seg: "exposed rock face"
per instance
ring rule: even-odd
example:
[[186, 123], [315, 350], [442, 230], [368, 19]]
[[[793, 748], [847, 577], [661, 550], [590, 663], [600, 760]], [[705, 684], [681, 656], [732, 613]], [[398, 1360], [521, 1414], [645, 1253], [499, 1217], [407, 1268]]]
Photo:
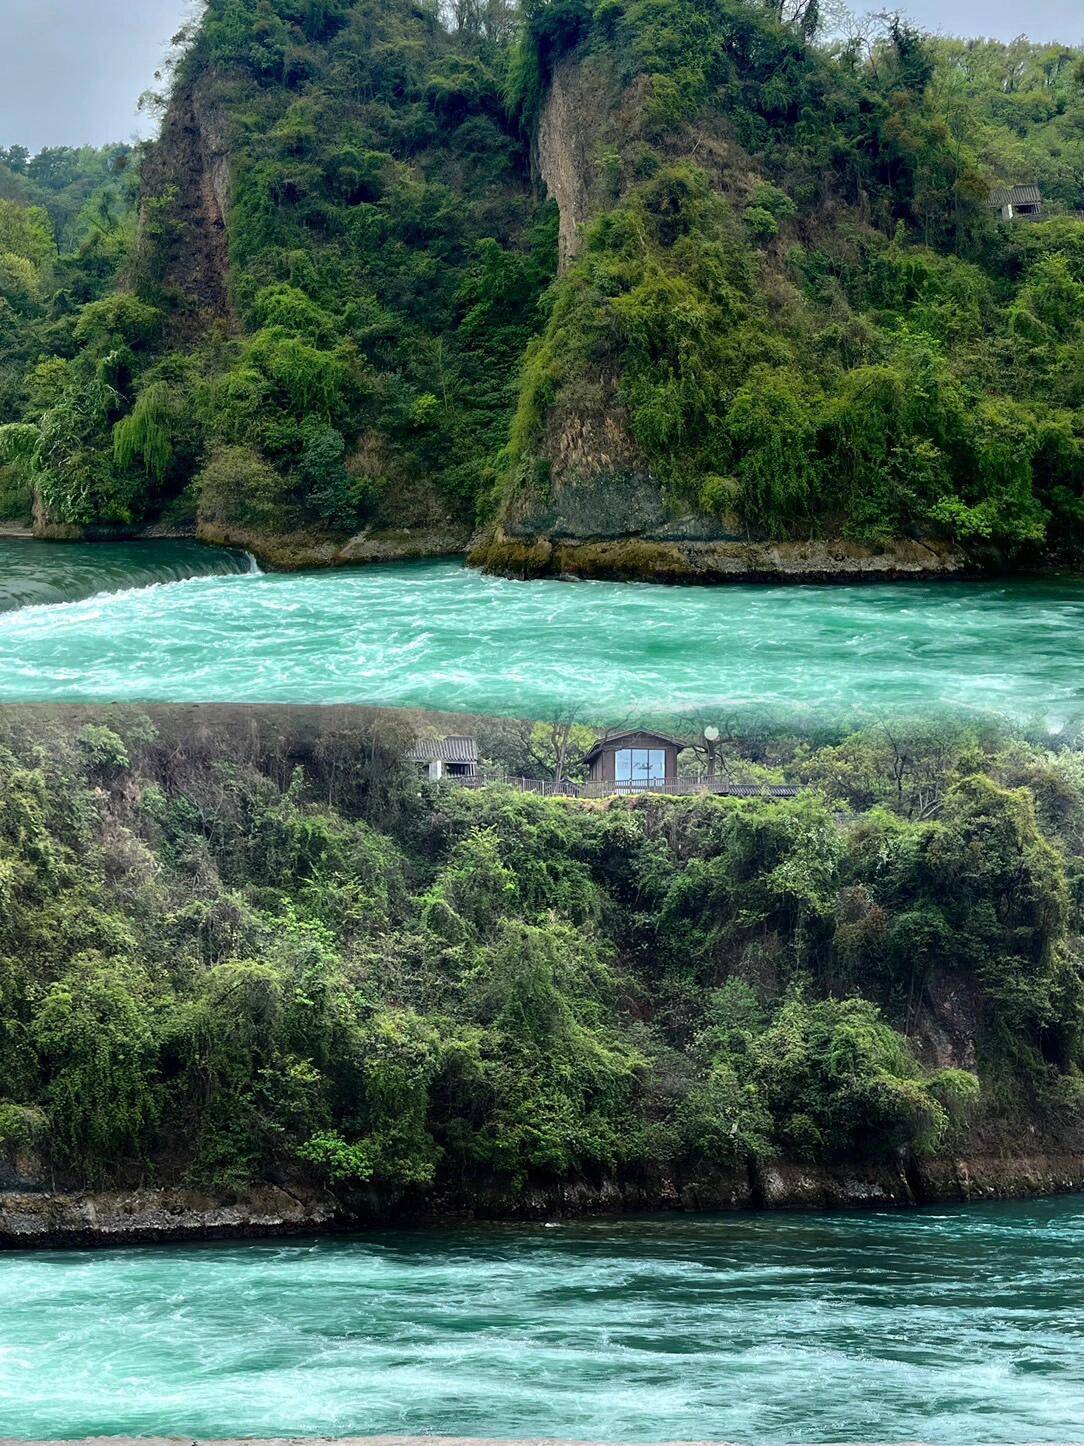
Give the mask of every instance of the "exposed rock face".
[[39, 491], [35, 487], [32, 505], [32, 536], [43, 540], [68, 541], [81, 539], [86, 534], [86, 529], [76, 526], [53, 522], [49, 516]]
[[878, 1168], [811, 1167], [780, 1161], [763, 1164], [756, 1172], [760, 1204], [769, 1209], [874, 1208], [895, 1205], [913, 1205], [918, 1201], [901, 1163]]
[[597, 139], [590, 127], [591, 117], [599, 114], [597, 85], [592, 85], [584, 68], [573, 56], [565, 56], [555, 67], [548, 93], [539, 118], [537, 141], [538, 166], [549, 196], [556, 201], [559, 209], [559, 266], [563, 271], [580, 248], [581, 229], [589, 214], [590, 196], [597, 158], [593, 153]]
[[937, 970], [932, 972], [924, 991], [923, 1001], [917, 1013], [914, 1026], [914, 1042], [920, 1059], [930, 1069], [957, 1068], [973, 1071], [977, 1068], [977, 1042], [980, 1032], [980, 1005], [972, 982], [959, 974]]
[[392, 529], [372, 528], [357, 534], [342, 545], [336, 555], [336, 565], [357, 564], [465, 554], [470, 539], [465, 532], [446, 527], [436, 527], [428, 529]]
[[343, 542], [325, 536], [303, 532], [271, 534], [217, 521], [201, 520], [196, 530], [198, 540], [213, 545], [238, 548], [252, 553], [266, 570], [286, 572], [311, 569], [362, 565], [375, 562], [411, 560], [465, 554], [470, 539], [465, 531], [457, 531], [449, 527], [410, 529], [375, 528], [366, 530]]
[[612, 203], [640, 142], [646, 81], [643, 77], [623, 86], [612, 58], [597, 52], [574, 51], [562, 57], [554, 67], [538, 121], [535, 148], [537, 168], [549, 197], [556, 201], [559, 211], [559, 269], [564, 271], [582, 248], [584, 228], [594, 213]]
[[35, 1192], [47, 1188], [48, 1174], [43, 1162], [33, 1150], [25, 1148], [17, 1148], [9, 1151], [0, 1151], [0, 1192]]
[[334, 1201], [317, 1195], [300, 1196], [273, 1186], [264, 1186], [234, 1201], [217, 1200], [194, 1192], [174, 1190], [66, 1194], [46, 1192], [0, 1192], [0, 1247], [15, 1248], [45, 1245], [112, 1244], [304, 1232], [327, 1228], [337, 1216]]
[[988, 1199], [1028, 1198], [1046, 1194], [1075, 1193], [1084, 1189], [1084, 1156], [1035, 1153], [1005, 1157], [990, 1155], [974, 1155], [966, 1159], [924, 1161], [916, 1176], [923, 1201], [972, 1201]]
[[229, 1202], [183, 1190], [84, 1193], [0, 1190], [0, 1248], [101, 1245], [315, 1233], [374, 1224], [446, 1222], [459, 1219], [524, 1220], [668, 1210], [697, 1212], [755, 1208], [798, 1209], [878, 1208], [1069, 1193], [1084, 1189], [1084, 1154], [1035, 1154], [1004, 1157], [991, 1155], [871, 1165], [813, 1167], [778, 1160], [759, 1164], [749, 1169], [705, 1171], [687, 1180], [581, 1182], [514, 1193], [476, 1189], [456, 1198], [406, 1200], [364, 1195], [348, 1201], [315, 1192], [263, 1186]]
[[515, 533], [503, 527], [474, 547], [470, 561], [486, 570], [519, 577], [573, 576], [628, 580], [703, 583], [763, 581], [823, 582], [876, 581], [966, 575], [976, 569], [962, 554], [942, 544], [902, 539], [877, 547], [843, 541], [763, 542], [704, 537], [702, 519], [677, 517], [633, 536], [575, 538], [565, 534]]
[[215, 94], [213, 75], [203, 74], [194, 84], [182, 86], [176, 93], [165, 118], [161, 134], [144, 163], [141, 177], [145, 199], [141, 213], [137, 265], [147, 269], [159, 285], [178, 294], [182, 304], [178, 319], [179, 331], [197, 333], [213, 320], [230, 316], [227, 222], [231, 195], [230, 152], [227, 117]]

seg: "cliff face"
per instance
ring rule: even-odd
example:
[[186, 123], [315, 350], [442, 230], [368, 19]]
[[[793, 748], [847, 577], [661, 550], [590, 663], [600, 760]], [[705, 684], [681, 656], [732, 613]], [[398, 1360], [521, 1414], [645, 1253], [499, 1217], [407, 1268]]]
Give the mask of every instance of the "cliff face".
[[574, 54], [560, 58], [554, 69], [537, 124], [536, 155], [538, 171], [548, 195], [559, 207], [559, 268], [563, 272], [581, 250], [584, 227], [600, 204], [612, 198], [612, 180], [608, 188], [603, 176], [607, 158], [616, 162], [621, 145], [627, 145], [635, 131], [612, 62], [600, 55], [585, 57]]
[[[141, 228], [126, 282], [156, 317], [129, 338], [117, 412], [138, 412], [141, 388], [166, 381], [128, 431], [150, 427], [159, 448], [151, 465], [140, 450], [114, 490], [129, 492], [115, 513], [153, 522], [172, 509], [210, 540], [241, 540], [278, 565], [307, 565], [466, 549], [509, 419], [512, 377], [538, 319], [538, 300], [553, 276], [557, 237], [530, 176], [529, 146], [502, 106], [500, 63], [474, 31], [449, 32], [433, 12], [401, 0], [350, 0], [329, 10], [266, 0], [258, 14], [210, 4], [181, 61], [163, 130], [142, 164]], [[206, 389], [175, 384], [194, 371], [208, 382]]]
[[[474, 547], [471, 560], [486, 569], [523, 576], [551, 574], [668, 581], [799, 580], [915, 576], [962, 571], [966, 561], [951, 547], [907, 540], [869, 546], [838, 542], [789, 542], [770, 539], [732, 511], [713, 516], [673, 486], [634, 435], [634, 423], [622, 396], [624, 357], [616, 346], [606, 358], [600, 346], [563, 372], [542, 414], [531, 459], [506, 492], [497, 524]], [[623, 84], [613, 55], [579, 47], [555, 62], [537, 122], [536, 159], [540, 180], [559, 209], [560, 274], [566, 277], [582, 255], [592, 221], [623, 205], [645, 172], [695, 156], [717, 195], [748, 198], [757, 182], [756, 166], [734, 142], [720, 116], [707, 116], [696, 129], [683, 124], [661, 130], [652, 120], [650, 80], [643, 75]]]
[[[500, 532], [475, 557], [500, 570], [501, 537], [511, 540], [507, 561], [517, 546], [563, 544], [565, 556], [577, 542], [605, 542], [632, 537], [661, 541], [713, 535], [701, 521], [667, 507], [661, 486], [631, 434], [617, 394], [619, 374], [593, 368], [570, 395], [559, 395], [546, 416], [539, 451], [542, 479], [524, 483], [511, 496], [502, 515]], [[565, 273], [581, 252], [590, 220], [614, 202], [642, 131], [642, 83], [623, 88], [612, 57], [575, 51], [556, 62], [538, 119], [536, 149], [538, 172], [547, 193], [559, 208], [559, 273]]]
[[228, 223], [232, 190], [229, 122], [212, 74], [202, 70], [176, 90], [164, 120], [160, 139], [150, 148], [141, 173], [143, 193], [135, 267], [141, 277], [167, 293], [177, 303], [176, 328], [180, 334], [197, 335], [214, 321], [231, 316]]
[[[931, 163], [955, 202], [942, 213], [916, 179], [931, 158], [901, 155], [901, 107], [940, 133], [934, 97], [919, 72], [906, 73], [903, 38], [866, 73], [841, 68], [754, 8], [724, 0], [674, 0], [670, 7], [584, 6], [575, 23], [555, 7], [527, 27], [534, 64], [523, 90], [525, 112], [533, 119], [537, 173], [560, 212], [560, 271], [545, 329], [525, 358], [518, 410], [491, 527], [472, 552], [475, 562], [494, 571], [676, 579], [902, 577], [956, 573], [1027, 554], [1060, 504], [1036, 465], [1020, 512], [1000, 507], [993, 433], [1009, 423], [991, 398], [1009, 392], [989, 380], [981, 357], [991, 329], [1012, 333], [1011, 317], [993, 297], [998, 282], [985, 212], [965, 201], [947, 152]], [[991, 300], [963, 329], [947, 328], [931, 309], [965, 278]]]
[[[970, 568], [964, 553], [936, 538], [903, 538], [867, 544], [839, 539], [789, 541], [773, 538], [732, 510], [709, 513], [686, 491], [675, 489], [635, 436], [633, 420], [623, 398], [623, 357], [616, 347], [607, 358], [600, 346], [560, 370], [560, 379], [541, 416], [533, 453], [506, 491], [497, 524], [474, 544], [471, 561], [489, 570], [523, 576], [553, 574], [668, 581], [837, 580], [961, 574]], [[569, 285], [590, 285], [568, 275], [582, 254], [592, 221], [621, 206], [634, 189], [648, 152], [655, 157], [646, 171], [694, 156], [718, 196], [748, 200], [760, 182], [755, 165], [735, 142], [721, 116], [709, 116], [698, 127], [676, 126], [660, 136], [651, 118], [651, 86], [644, 75], [622, 85], [614, 58], [598, 51], [573, 50], [555, 63], [538, 117], [535, 155], [540, 181], [559, 209], [559, 267]]]

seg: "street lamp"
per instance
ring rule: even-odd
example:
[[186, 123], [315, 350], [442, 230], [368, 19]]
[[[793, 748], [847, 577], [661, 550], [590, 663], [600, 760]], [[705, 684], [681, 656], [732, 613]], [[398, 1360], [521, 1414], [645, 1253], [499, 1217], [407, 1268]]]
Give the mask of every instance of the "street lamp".
[[707, 780], [714, 780], [716, 767], [716, 747], [720, 738], [720, 730], [715, 725], [709, 725], [704, 728], [703, 733], [706, 745], [707, 757]]

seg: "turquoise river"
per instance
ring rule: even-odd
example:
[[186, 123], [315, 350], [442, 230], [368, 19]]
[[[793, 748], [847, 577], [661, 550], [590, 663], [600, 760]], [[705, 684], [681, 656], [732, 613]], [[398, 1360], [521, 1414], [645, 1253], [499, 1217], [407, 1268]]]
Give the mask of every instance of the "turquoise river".
[[704, 1216], [383, 1233], [357, 1237], [0, 1256], [0, 1437], [330, 1435], [387, 1433], [638, 1441], [1021, 1443], [1084, 1441], [1084, 1198], [881, 1213]]
[[0, 637], [0, 701], [167, 701], [358, 702], [546, 717], [574, 708], [589, 722], [769, 711], [801, 721], [838, 713], [871, 716], [938, 709], [970, 714], [991, 712], [1058, 732], [1084, 715], [1084, 581], [1077, 578], [829, 587], [744, 585], [710, 588], [549, 580], [520, 582], [481, 576], [452, 560], [289, 575], [262, 575], [243, 554], [219, 552], [186, 543], [64, 545], [0, 541]]

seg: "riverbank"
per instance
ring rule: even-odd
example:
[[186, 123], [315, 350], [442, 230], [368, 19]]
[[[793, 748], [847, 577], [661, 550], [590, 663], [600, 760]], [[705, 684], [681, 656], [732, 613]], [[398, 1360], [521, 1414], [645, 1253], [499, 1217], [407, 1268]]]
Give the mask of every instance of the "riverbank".
[[[1077, 754], [1038, 752], [1018, 743], [983, 757], [989, 776], [976, 773], [976, 744], [964, 738], [914, 800], [905, 778], [892, 816], [839, 781], [888, 779], [889, 756], [866, 738], [816, 752], [757, 756], [811, 786], [795, 799], [641, 798], [587, 806], [499, 789], [429, 789], [400, 764], [422, 716], [333, 708], [0, 709], [0, 750], [13, 884], [3, 923], [7, 1031], [28, 1047], [8, 1054], [0, 1087], [0, 1236], [8, 1247], [349, 1231], [363, 1226], [633, 1214], [878, 1208], [1084, 1190], [1084, 1139], [1079, 1128], [1077, 922], [1063, 856], [1080, 815]], [[536, 737], [493, 727], [478, 741], [484, 758]], [[793, 882], [814, 879], [817, 917], [794, 906]], [[915, 962], [916, 917], [936, 941], [936, 956]], [[903, 817], [936, 807], [936, 825]]]
[[379, 563], [460, 558], [483, 573], [522, 580], [549, 578], [716, 586], [730, 584], [834, 584], [996, 580], [1048, 576], [1080, 570], [1080, 558], [1057, 552], [1011, 559], [987, 546], [968, 552], [943, 539], [901, 537], [868, 544], [840, 537], [793, 540], [667, 535], [581, 537], [496, 530], [478, 533], [448, 524], [396, 528], [371, 526], [347, 538], [304, 530], [274, 533], [208, 519], [182, 523], [154, 522], [139, 526], [72, 526], [36, 523], [34, 527], [0, 521], [0, 538], [69, 543], [188, 541], [249, 552], [264, 571], [285, 573], [360, 568]]
[[470, 534], [445, 527], [406, 529], [367, 529], [346, 539], [313, 532], [269, 533], [217, 522], [171, 524], [158, 522], [140, 526], [104, 526], [82, 527], [40, 523], [32, 527], [0, 521], [0, 537], [46, 543], [95, 544], [177, 541], [199, 543], [211, 547], [249, 552], [266, 571], [293, 572], [447, 557], [466, 558], [470, 544]]
[[471, 1222], [508, 1223], [662, 1212], [693, 1214], [735, 1211], [864, 1210], [1035, 1198], [1084, 1192], [1084, 1154], [1038, 1154], [1000, 1157], [945, 1158], [899, 1165], [818, 1167], [780, 1161], [751, 1166], [748, 1171], [716, 1171], [681, 1181], [577, 1183], [531, 1188], [515, 1194], [497, 1188], [415, 1200], [367, 1195], [348, 1200], [310, 1187], [262, 1186], [231, 1199], [180, 1189], [85, 1192], [0, 1191], [0, 1250], [121, 1245], [330, 1234], [377, 1226], [440, 1226]]
[[486, 572], [518, 578], [571, 577], [600, 580], [706, 584], [749, 583], [813, 583], [896, 582], [908, 580], [975, 579], [996, 574], [1005, 564], [973, 558], [945, 543], [901, 538], [878, 544], [866, 544], [840, 539], [793, 541], [670, 538], [666, 537], [584, 538], [506, 533], [499, 529], [472, 547], [468, 561]]
[[398, 562], [467, 556], [469, 542], [468, 535], [442, 528], [407, 530], [367, 530], [345, 540], [307, 533], [269, 534], [231, 526], [201, 522], [193, 534], [199, 541], [209, 545], [243, 549], [251, 553], [266, 571], [290, 572], [360, 566], [376, 563]]
[[839, 539], [797, 541], [693, 540], [639, 537], [594, 539], [519, 537], [498, 532], [479, 539], [443, 528], [402, 530], [369, 529], [344, 541], [305, 533], [277, 535], [201, 522], [192, 534], [203, 543], [243, 549], [253, 554], [266, 570], [287, 572], [443, 557], [462, 557], [483, 572], [520, 579], [555, 577], [606, 581], [705, 584], [794, 582], [808, 584], [982, 579], [1009, 571], [1002, 559], [970, 557], [945, 543], [902, 538], [873, 546]]
[[[250, 552], [266, 572], [299, 572], [428, 559], [462, 558], [484, 573], [521, 579], [554, 577], [612, 581], [720, 585], [730, 583], [782, 583], [812, 584], [990, 579], [1021, 574], [1002, 557], [969, 555], [941, 540], [901, 538], [870, 545], [839, 538], [794, 541], [640, 536], [587, 538], [520, 534], [499, 529], [477, 537], [445, 525], [422, 528], [368, 528], [346, 539], [308, 531], [271, 533], [217, 521], [203, 520], [182, 525], [157, 523], [134, 527], [36, 525], [33, 529], [0, 522], [0, 536], [50, 542], [101, 542], [183, 540]], [[1046, 571], [1054, 570], [1057, 559], [1047, 559]], [[1027, 571], [1033, 574], [1037, 567], [1033, 558]]]

